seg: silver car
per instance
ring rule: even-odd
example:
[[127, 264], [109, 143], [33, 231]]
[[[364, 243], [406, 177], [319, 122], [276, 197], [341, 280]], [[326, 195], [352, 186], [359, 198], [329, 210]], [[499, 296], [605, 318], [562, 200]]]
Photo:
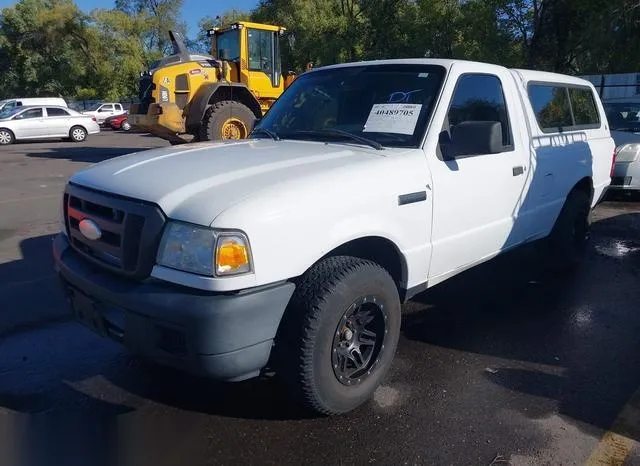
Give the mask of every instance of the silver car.
[[616, 160], [612, 176], [612, 181], [609, 189], [620, 191], [633, 191], [640, 192], [640, 102], [611, 102], [604, 104], [611, 130], [611, 134], [616, 144]]
[[0, 113], [0, 145], [6, 145], [21, 140], [61, 138], [68, 139], [75, 142], [83, 142], [89, 134], [95, 134], [100, 132], [99, 126], [93, 117], [82, 114], [66, 107], [51, 105], [33, 106], [16, 107]]

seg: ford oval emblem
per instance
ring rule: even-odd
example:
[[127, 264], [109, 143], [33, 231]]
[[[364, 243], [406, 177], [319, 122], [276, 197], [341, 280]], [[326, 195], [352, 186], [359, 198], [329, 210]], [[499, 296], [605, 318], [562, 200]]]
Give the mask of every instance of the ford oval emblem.
[[103, 235], [98, 225], [93, 221], [89, 219], [84, 219], [79, 222], [79, 230], [83, 236], [90, 240], [98, 240]]

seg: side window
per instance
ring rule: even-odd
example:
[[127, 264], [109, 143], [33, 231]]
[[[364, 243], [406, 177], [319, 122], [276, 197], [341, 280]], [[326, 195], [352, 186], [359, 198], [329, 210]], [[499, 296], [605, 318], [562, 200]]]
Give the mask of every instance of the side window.
[[47, 107], [46, 109], [48, 117], [52, 117], [69, 116], [68, 112], [62, 109], [58, 108], [51, 108]]
[[16, 119], [25, 119], [42, 118], [43, 116], [43, 112], [42, 108], [36, 108], [34, 109], [30, 109], [25, 111], [17, 116]]
[[568, 95], [566, 87], [547, 85], [529, 85], [529, 96], [536, 118], [541, 129], [545, 132], [555, 132], [560, 128], [567, 128], [573, 126], [573, 122]]
[[449, 129], [453, 130], [458, 124], [472, 122], [499, 122], [502, 130], [502, 144], [508, 150], [513, 143], [506, 104], [501, 81], [496, 75], [480, 75], [468, 74], [460, 77], [456, 86], [448, 114]]
[[103, 105], [100, 110], [100, 112], [112, 112], [113, 110], [113, 105], [109, 104], [107, 105]]
[[593, 92], [588, 88], [569, 87], [569, 93], [571, 105], [576, 126], [600, 126], [600, 119], [594, 99]]
[[254, 71], [263, 71], [271, 76], [273, 65], [273, 52], [271, 42], [272, 32], [250, 29], [248, 31], [249, 57], [249, 70]]

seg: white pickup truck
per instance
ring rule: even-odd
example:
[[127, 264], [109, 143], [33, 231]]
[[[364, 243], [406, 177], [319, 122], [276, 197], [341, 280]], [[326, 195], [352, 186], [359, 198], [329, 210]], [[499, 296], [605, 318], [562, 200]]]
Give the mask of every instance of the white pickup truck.
[[391, 365], [400, 335], [401, 303], [424, 290], [518, 245], [539, 239], [550, 265], [564, 267], [576, 266], [588, 239], [590, 213], [610, 183], [614, 146], [600, 99], [589, 82], [568, 76], [503, 68], [495, 65], [452, 60], [416, 59], [352, 63], [318, 68], [299, 77], [257, 125], [250, 139], [155, 149], [115, 158], [74, 173], [63, 196], [62, 232], [53, 242], [55, 264], [77, 320], [102, 335], [120, 341], [134, 353], [168, 366], [226, 381], [245, 380], [271, 368], [287, 383], [296, 399], [320, 413], [335, 414], [352, 410], [370, 397]]
[[123, 107], [121, 103], [113, 103], [99, 103], [82, 112], [83, 114], [88, 115], [95, 117], [98, 124], [102, 125], [107, 118], [125, 113], [125, 109]]

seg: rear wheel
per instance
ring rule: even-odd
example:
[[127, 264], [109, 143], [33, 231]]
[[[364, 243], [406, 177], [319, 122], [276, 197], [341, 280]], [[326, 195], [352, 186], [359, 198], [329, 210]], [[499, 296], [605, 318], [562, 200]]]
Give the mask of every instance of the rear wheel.
[[252, 130], [256, 120], [256, 118], [252, 111], [245, 105], [234, 101], [221, 101], [209, 107], [205, 113], [202, 124], [200, 135], [200, 140], [205, 141], [227, 139], [246, 139]]
[[576, 269], [585, 255], [590, 235], [591, 219], [590, 196], [582, 190], [573, 190], [567, 197], [564, 205], [549, 236], [544, 242], [546, 266], [555, 271], [570, 271]]
[[341, 256], [328, 258], [318, 263], [303, 276], [288, 307], [276, 341], [276, 371], [290, 388], [296, 399], [312, 410], [328, 415], [348, 412], [369, 399], [384, 377], [392, 363], [400, 334], [400, 301], [396, 285], [391, 276], [379, 264], [352, 257]]
[[82, 142], [86, 140], [87, 136], [87, 132], [83, 127], [79, 126], [75, 126], [71, 128], [69, 135], [71, 141], [76, 142]]
[[0, 129], [0, 145], [7, 145], [12, 144], [15, 140], [13, 133], [10, 130], [6, 129]]

